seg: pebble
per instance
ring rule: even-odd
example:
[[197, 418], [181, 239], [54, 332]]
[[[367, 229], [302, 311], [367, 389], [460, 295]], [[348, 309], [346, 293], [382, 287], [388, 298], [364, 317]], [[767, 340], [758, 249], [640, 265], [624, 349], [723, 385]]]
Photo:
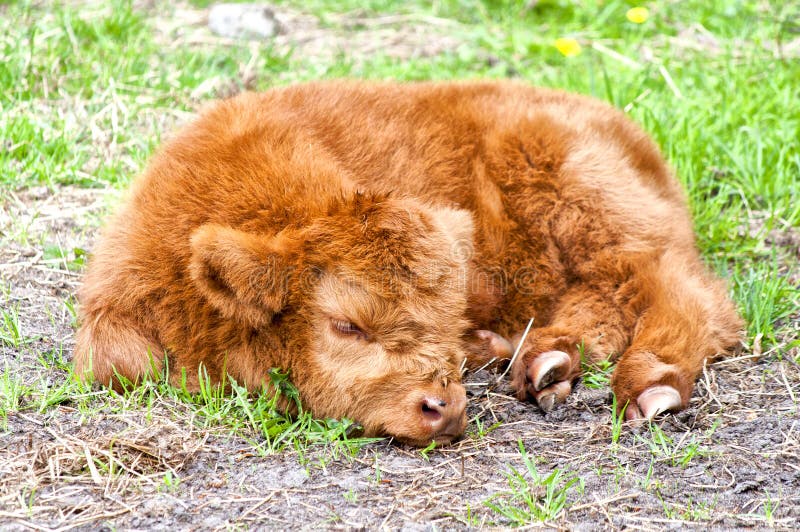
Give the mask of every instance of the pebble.
[[267, 39], [279, 34], [280, 26], [273, 11], [268, 5], [256, 3], [251, 4], [216, 4], [210, 10], [208, 18], [208, 25], [211, 31], [223, 37], [241, 39]]

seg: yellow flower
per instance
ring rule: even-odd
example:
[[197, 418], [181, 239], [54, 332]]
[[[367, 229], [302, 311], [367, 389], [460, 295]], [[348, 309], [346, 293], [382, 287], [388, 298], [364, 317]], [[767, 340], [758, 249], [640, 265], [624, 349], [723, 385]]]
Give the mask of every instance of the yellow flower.
[[644, 7], [635, 7], [628, 10], [626, 14], [627, 19], [631, 22], [638, 24], [642, 24], [648, 19], [649, 15], [649, 10]]
[[567, 57], [571, 57], [576, 56], [580, 54], [582, 50], [581, 45], [575, 39], [571, 38], [557, 38], [554, 44], [560, 53]]

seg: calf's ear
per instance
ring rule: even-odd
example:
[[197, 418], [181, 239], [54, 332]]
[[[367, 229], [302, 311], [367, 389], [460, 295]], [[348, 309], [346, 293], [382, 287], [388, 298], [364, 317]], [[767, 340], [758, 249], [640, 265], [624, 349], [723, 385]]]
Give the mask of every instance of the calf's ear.
[[285, 306], [288, 293], [288, 278], [291, 272], [292, 262], [291, 246], [287, 238], [250, 233], [215, 224], [206, 224], [197, 229], [191, 236], [191, 256], [189, 266], [190, 275], [196, 286], [212, 305], [228, 318], [244, 321], [254, 327], [268, 324], [272, 316]]

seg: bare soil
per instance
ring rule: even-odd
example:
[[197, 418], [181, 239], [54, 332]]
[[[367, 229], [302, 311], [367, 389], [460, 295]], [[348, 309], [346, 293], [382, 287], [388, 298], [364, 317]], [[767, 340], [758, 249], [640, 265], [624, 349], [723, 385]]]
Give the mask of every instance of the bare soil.
[[[454, 445], [424, 453], [386, 440], [368, 445], [354, 457], [332, 455], [329, 447], [259, 457], [249, 439], [201, 428], [187, 409], [173, 403], [82, 414], [68, 396], [57, 405], [40, 407], [30, 395], [10, 416], [0, 442], [0, 529], [199, 529], [312, 527], [429, 529], [516, 524], [485, 505], [486, 501], [520, 507], [524, 504], [511, 496], [507, 475], [513, 468], [525, 472], [518, 441], [522, 442], [544, 478], [557, 468], [582, 480], [583, 488], [569, 488], [565, 507], [548, 525], [559, 528], [669, 528], [796, 527], [800, 508], [800, 424], [797, 401], [800, 385], [797, 348], [762, 352], [756, 342], [737, 357], [710, 364], [699, 381], [689, 409], [658, 422], [665, 439], [643, 426], [625, 426], [616, 444], [612, 440], [610, 391], [579, 385], [566, 403], [549, 414], [512, 398], [507, 382], [487, 370], [468, 376], [470, 423], [465, 437]], [[43, 382], [55, 389], [67, 378], [51, 351], [61, 345], [68, 360], [72, 344], [72, 317], [63, 302], [74, 293], [81, 276], [67, 268], [73, 248], [89, 249], [107, 202], [107, 191], [64, 187], [52, 193], [46, 189], [29, 189], [2, 200], [0, 271], [10, 305], [18, 306], [21, 331], [36, 340], [18, 347], [2, 345], [2, 362], [29, 385]], [[61, 246], [68, 259], [48, 258], [46, 250]], [[773, 243], [794, 245], [795, 235], [774, 235]], [[547, 491], [530, 483], [531, 496], [541, 501]], [[113, 471], [99, 468], [97, 464], [111, 464]]]

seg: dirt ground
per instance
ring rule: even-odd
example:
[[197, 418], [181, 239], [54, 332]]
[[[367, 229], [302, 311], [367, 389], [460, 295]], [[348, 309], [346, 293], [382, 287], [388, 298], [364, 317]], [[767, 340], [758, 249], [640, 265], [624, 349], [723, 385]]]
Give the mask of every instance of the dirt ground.
[[[548, 414], [512, 398], [507, 383], [488, 370], [468, 376], [470, 423], [465, 437], [456, 444], [425, 453], [384, 440], [365, 447], [354, 457], [332, 455], [329, 447], [260, 457], [249, 440], [203, 429], [173, 404], [82, 414], [68, 396], [52, 407], [23, 402], [19, 412], [12, 412], [0, 441], [0, 529], [208, 529], [305, 527], [352, 528], [435, 529], [520, 524], [485, 505], [524, 507], [512, 494], [507, 475], [511, 470], [526, 471], [517, 443], [521, 440], [543, 478], [556, 470], [582, 481], [566, 490], [565, 508], [548, 521], [549, 526], [568, 529], [625, 528], [643, 529], [756, 527], [796, 528], [800, 510], [800, 417], [797, 410], [800, 376], [796, 352], [763, 352], [754, 344], [737, 357], [709, 365], [699, 381], [689, 409], [659, 421], [660, 430], [625, 426], [616, 444], [612, 440], [610, 391], [578, 385], [566, 404]], [[3, 345], [2, 361], [28, 383], [45, 382], [52, 390], [64, 382], [65, 374], [47, 353], [61, 345], [68, 360], [72, 344], [72, 317], [63, 305], [81, 278], [62, 260], [42, 250], [90, 248], [100, 216], [108, 207], [108, 191], [64, 187], [51, 194], [45, 189], [28, 189], [3, 201], [0, 223], [5, 237], [0, 256], [0, 274], [10, 302], [19, 306], [20, 329], [35, 341], [17, 348]], [[535, 501], [547, 497], [546, 488], [531, 483], [527, 490]], [[95, 457], [117, 465], [113, 474], [97, 470]], [[795, 246], [795, 235], [778, 235], [774, 242]]]

